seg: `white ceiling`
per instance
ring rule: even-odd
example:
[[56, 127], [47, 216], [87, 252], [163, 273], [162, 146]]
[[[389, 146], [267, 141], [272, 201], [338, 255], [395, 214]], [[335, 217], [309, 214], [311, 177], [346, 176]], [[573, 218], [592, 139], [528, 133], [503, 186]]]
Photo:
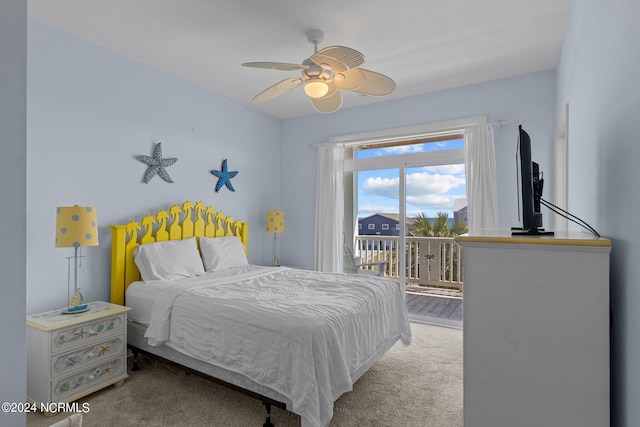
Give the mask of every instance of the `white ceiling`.
[[345, 93], [343, 108], [551, 69], [555, 68], [572, 0], [325, 0], [321, 1], [289, 0], [28, 0], [29, 15], [39, 20], [247, 106], [281, 119], [316, 113], [302, 89], [298, 88], [264, 104], [252, 105], [253, 96], [284, 78], [300, 76], [298, 71], [289, 72], [241, 67], [241, 63], [255, 61], [300, 63], [313, 53], [313, 47], [306, 39], [305, 33], [313, 28], [325, 31], [325, 39], [320, 48], [332, 45], [348, 46], [362, 52], [368, 60], [363, 67], [387, 75], [396, 81], [397, 89], [393, 94], [382, 98]]

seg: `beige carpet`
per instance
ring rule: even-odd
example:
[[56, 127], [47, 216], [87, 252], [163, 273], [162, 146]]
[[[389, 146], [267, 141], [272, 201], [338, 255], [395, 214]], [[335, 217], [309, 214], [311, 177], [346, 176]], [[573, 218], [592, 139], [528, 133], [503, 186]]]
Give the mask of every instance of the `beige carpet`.
[[[350, 426], [447, 427], [462, 426], [462, 330], [412, 323], [413, 344], [405, 349], [398, 343], [354, 385], [353, 391], [342, 396], [336, 401], [331, 426]], [[225, 426], [263, 426], [266, 412], [261, 402], [213, 383], [194, 375], [187, 375], [179, 369], [145, 359], [141, 371], [129, 372], [130, 376], [121, 387], [109, 387], [81, 400], [89, 403], [90, 409], [84, 416], [84, 427], [138, 426]], [[272, 411], [272, 420], [276, 427], [300, 426], [299, 416], [275, 407]], [[47, 427], [70, 414], [63, 414], [47, 417], [40, 413], [27, 415], [27, 427]]]

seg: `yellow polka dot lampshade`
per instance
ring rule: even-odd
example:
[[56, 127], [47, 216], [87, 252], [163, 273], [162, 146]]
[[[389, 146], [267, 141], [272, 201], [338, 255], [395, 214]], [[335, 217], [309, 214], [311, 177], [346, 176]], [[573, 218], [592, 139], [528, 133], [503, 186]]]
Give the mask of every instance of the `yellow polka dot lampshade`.
[[76, 206], [58, 207], [56, 217], [56, 247], [73, 247], [98, 246], [98, 230], [96, 209], [93, 207], [85, 207], [74, 205]]
[[269, 233], [283, 233], [285, 230], [285, 220], [283, 211], [275, 210], [267, 211], [266, 226], [266, 231]]

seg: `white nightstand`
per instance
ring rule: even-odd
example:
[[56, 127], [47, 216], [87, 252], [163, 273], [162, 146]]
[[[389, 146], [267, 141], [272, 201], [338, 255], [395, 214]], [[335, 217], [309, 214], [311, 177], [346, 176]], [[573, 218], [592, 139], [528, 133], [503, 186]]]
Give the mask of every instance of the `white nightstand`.
[[130, 308], [105, 302], [100, 301], [89, 303], [89, 310], [83, 313], [71, 314], [63, 314], [60, 309], [33, 315], [27, 317], [27, 398], [31, 403], [70, 402], [113, 384], [122, 382], [127, 377], [126, 350], [126, 324], [127, 312]]

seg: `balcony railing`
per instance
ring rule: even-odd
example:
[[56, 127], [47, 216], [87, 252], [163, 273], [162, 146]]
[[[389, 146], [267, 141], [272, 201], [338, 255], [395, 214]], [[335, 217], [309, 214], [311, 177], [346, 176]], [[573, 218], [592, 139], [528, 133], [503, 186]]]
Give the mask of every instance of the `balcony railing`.
[[388, 261], [385, 267], [385, 276], [399, 279], [399, 272], [405, 268], [406, 285], [415, 284], [420, 286], [448, 288], [462, 291], [463, 287], [462, 262], [462, 248], [454, 242], [453, 238], [405, 236], [405, 265], [401, 266], [399, 262], [400, 258], [399, 254], [400, 248], [399, 236], [377, 236], [357, 235], [355, 244], [354, 253], [359, 256], [362, 263], [369, 263], [384, 260]]

